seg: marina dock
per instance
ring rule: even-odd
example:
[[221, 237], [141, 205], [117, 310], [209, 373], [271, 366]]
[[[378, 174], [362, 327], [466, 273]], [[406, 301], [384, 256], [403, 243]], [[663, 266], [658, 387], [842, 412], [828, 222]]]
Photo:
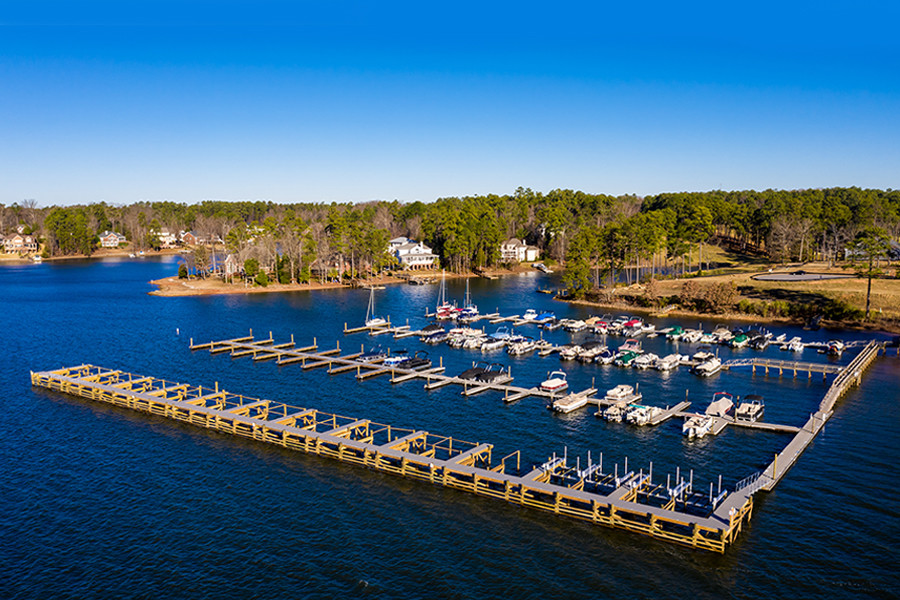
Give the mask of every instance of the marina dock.
[[[219, 389], [178, 383], [91, 365], [30, 373], [33, 385], [179, 421], [188, 424], [341, 461], [543, 511], [630, 531], [703, 550], [724, 552], [750, 518], [753, 504], [752, 496], [723, 518], [717, 509], [701, 516], [688, 511], [692, 486], [683, 481], [676, 488], [661, 492], [662, 486], [652, 484], [652, 464], [649, 473], [628, 471], [627, 463], [620, 477], [617, 464], [613, 473], [603, 471], [602, 464], [573, 467], [566, 458], [557, 457], [526, 471], [521, 471], [521, 453], [515, 450], [495, 465], [492, 460], [493, 444], [468, 442], [415, 429], [403, 428], [240, 395]], [[516, 456], [516, 468], [506, 461]]]
[[[867, 367], [878, 356], [883, 344], [870, 341], [848, 365], [839, 369], [817, 410], [802, 427], [716, 418], [712, 433], [719, 433], [729, 425], [794, 434], [791, 440], [766, 468], [736, 483], [731, 490], [710, 486], [708, 495], [693, 490], [693, 482], [677, 475], [673, 486], [668, 479], [665, 486], [653, 482], [652, 463], [647, 473], [617, 466], [604, 472], [602, 454], [599, 464], [593, 464], [589, 453], [585, 469], [555, 455], [542, 465], [521, 471], [521, 454], [517, 451], [492, 464], [492, 444], [466, 442], [415, 429], [402, 428], [222, 391], [217, 384], [206, 388], [90, 365], [31, 373], [32, 385], [161, 416], [232, 435], [236, 435], [480, 495], [710, 551], [724, 552], [752, 515], [753, 495], [760, 490], [771, 491], [832, 416], [835, 404], [853, 385], [858, 385]], [[569, 404], [605, 404], [592, 388], [560, 398], [539, 389], [513, 386], [511, 373], [501, 374], [488, 382], [443, 375], [443, 365], [416, 370], [384, 366], [383, 360], [360, 361], [361, 352], [344, 353], [338, 343], [333, 349], [319, 350], [317, 342], [298, 348], [293, 340], [277, 344], [271, 334], [260, 340], [250, 335], [195, 345], [191, 339], [191, 349], [261, 361], [275, 358], [279, 366], [300, 363], [303, 369], [327, 367], [329, 374], [354, 373], [358, 380], [390, 374], [392, 384], [419, 379], [427, 390], [458, 384], [465, 396], [491, 390], [502, 393], [506, 403], [533, 396], [556, 403], [569, 397]], [[650, 424], [657, 425], [675, 416], [689, 416], [687, 400], [658, 413]], [[797, 371], [832, 373], [835, 365], [813, 366], [811, 362]], [[779, 364], [747, 364], [743, 366], [777, 369]], [[516, 467], [508, 464], [515, 455]]]

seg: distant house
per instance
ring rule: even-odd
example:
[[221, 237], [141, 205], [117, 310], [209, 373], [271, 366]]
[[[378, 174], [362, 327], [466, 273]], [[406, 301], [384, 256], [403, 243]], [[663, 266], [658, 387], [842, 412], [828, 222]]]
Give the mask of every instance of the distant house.
[[241, 273], [243, 269], [243, 265], [235, 254], [228, 254], [222, 264], [223, 273], [226, 278]]
[[404, 237], [399, 237], [389, 241], [388, 252], [396, 257], [401, 268], [412, 269], [422, 269], [433, 268], [437, 261], [437, 255], [433, 254], [432, 249], [423, 243]]
[[192, 231], [183, 232], [183, 230], [180, 234], [180, 238], [183, 244], [188, 245], [198, 245], [199, 241], [198, 235]]
[[3, 240], [3, 247], [7, 253], [17, 252], [21, 253], [38, 251], [38, 243], [36, 235], [17, 233], [10, 236], [6, 236]]
[[[893, 261], [900, 260], [900, 245], [896, 241], [890, 240], [886, 252], [879, 257], [879, 259]], [[856, 248], [849, 247], [844, 249], [844, 260], [852, 260], [860, 258], [864, 256], [864, 253]]]
[[101, 247], [108, 248], [118, 248], [120, 244], [128, 242], [125, 236], [116, 232], [105, 231], [99, 235]]
[[533, 246], [529, 246], [522, 240], [512, 238], [501, 244], [500, 249], [501, 263], [522, 262], [532, 262], [538, 259], [539, 249]]
[[19, 224], [18, 226], [17, 224], [16, 230], [18, 234], [24, 234], [25, 229], [25, 225], [23, 224]]
[[156, 234], [162, 248], [172, 248], [176, 246], [178, 242], [178, 239], [175, 233], [170, 231], [166, 228], [161, 228], [158, 232], [150, 230], [151, 232]]

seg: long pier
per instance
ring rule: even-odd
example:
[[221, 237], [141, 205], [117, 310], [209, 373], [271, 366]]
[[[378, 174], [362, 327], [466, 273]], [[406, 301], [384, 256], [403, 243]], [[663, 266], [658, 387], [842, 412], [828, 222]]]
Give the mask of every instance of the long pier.
[[[613, 473], [604, 472], [602, 463], [572, 467], [566, 457], [554, 457], [528, 471], [521, 470], [521, 452], [514, 452], [493, 464], [493, 444], [467, 442], [417, 429], [404, 428], [231, 393], [214, 386], [204, 388], [92, 365], [31, 373], [32, 385], [163, 417], [228, 434], [349, 463], [531, 508], [637, 533], [699, 549], [723, 553], [752, 515], [753, 499], [748, 494], [740, 504], [723, 491], [713, 500], [710, 484], [710, 506], [696, 514], [706, 495], [693, 492], [693, 482], [677, 481], [675, 488], [653, 484], [652, 463], [649, 473], [629, 471], [627, 465], [620, 476], [617, 464]], [[727, 501], [729, 511], [722, 513], [723, 499]]]
[[822, 429], [828, 419], [832, 416], [835, 403], [841, 398], [854, 386], [859, 384], [865, 370], [869, 367], [883, 347], [882, 343], [873, 340], [868, 342], [856, 357], [847, 365], [843, 367], [828, 389], [817, 410], [797, 432], [784, 449], [773, 457], [773, 461], [763, 470], [750, 476], [737, 486], [737, 493], [743, 491], [749, 495], [761, 489], [768, 491], [772, 490]]

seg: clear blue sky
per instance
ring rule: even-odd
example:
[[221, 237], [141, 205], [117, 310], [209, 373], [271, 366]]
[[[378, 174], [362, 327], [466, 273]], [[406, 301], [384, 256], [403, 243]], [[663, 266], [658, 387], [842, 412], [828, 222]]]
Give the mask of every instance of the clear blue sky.
[[0, 204], [35, 198], [41, 206], [98, 201], [129, 203], [139, 200], [265, 199], [280, 202], [306, 201], [425, 200], [454, 195], [510, 193], [520, 185], [544, 192], [560, 187], [615, 194], [689, 190], [850, 186], [900, 188], [900, 2], [704, 2], [407, 2], [170, 0], [6, 2], [0, 11]]

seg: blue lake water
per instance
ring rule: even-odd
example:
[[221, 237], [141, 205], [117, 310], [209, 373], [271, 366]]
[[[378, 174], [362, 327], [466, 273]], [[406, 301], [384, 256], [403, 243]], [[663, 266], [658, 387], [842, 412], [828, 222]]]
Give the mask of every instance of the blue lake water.
[[[483, 354], [406, 340], [340, 335], [344, 324], [361, 324], [370, 293], [354, 290], [182, 298], [149, 297], [150, 280], [175, 273], [176, 258], [136, 260], [114, 259], [0, 267], [0, 296], [7, 329], [0, 375], [4, 409], [0, 413], [0, 484], [4, 509], [0, 515], [0, 587], [7, 598], [312, 597], [582, 598], [627, 597], [896, 597], [898, 585], [894, 560], [900, 535], [896, 467], [900, 459], [900, 359], [877, 359], [860, 387], [838, 404], [835, 416], [772, 494], [758, 494], [752, 521], [726, 555], [715, 555], [256, 443], [31, 387], [28, 372], [89, 363], [195, 384], [220, 386], [230, 391], [493, 445], [496, 459], [522, 449], [524, 463], [535, 464], [566, 448], [570, 457], [603, 454], [606, 465], [652, 468], [658, 482], [677, 469], [694, 472], [695, 488], [704, 489], [721, 475], [726, 486], [764, 466], [790, 440], [787, 435], [727, 428], [720, 436], [690, 443], [681, 435], [679, 419], [647, 430], [607, 423], [585, 410], [559, 417], [533, 398], [507, 406], [495, 392], [464, 398], [454, 385], [430, 393], [414, 382], [393, 386], [384, 377], [360, 382], [351, 377], [188, 350], [189, 340], [206, 341], [272, 332], [276, 339], [353, 349], [378, 343], [442, 357], [448, 374], [460, 373]], [[639, 383], [646, 402], [664, 406], [688, 398], [701, 410], [715, 391], [764, 395], [767, 421], [801, 426], [827, 389], [820, 376], [770, 378], [741, 369], [702, 380], [684, 371], [666, 374], [566, 362], [572, 389]], [[556, 302], [534, 289], [556, 283], [545, 275], [532, 273], [493, 280], [471, 280], [471, 293], [481, 310], [520, 315], [529, 306], [583, 319], [595, 310]], [[438, 287], [396, 285], [375, 293], [378, 312], [418, 328], [426, 306], [434, 306]], [[516, 385], [531, 387], [560, 365], [558, 357], [512, 357], [496, 352], [490, 357], [511, 366]], [[871, 338], [871, 333], [773, 328], [773, 332], [813, 340]], [[814, 361], [830, 360], [807, 349], [800, 358], [770, 347], [764, 355]], [[660, 338], [644, 340], [646, 349], [663, 355], [677, 348]], [[448, 279], [448, 295], [462, 300], [465, 282]], [[720, 349], [721, 358], [758, 355], [756, 351]], [[560, 330], [544, 335], [560, 344], [573, 336]], [[539, 334], [534, 326], [521, 326], [522, 333]], [[679, 321], [660, 319], [658, 328]]]

